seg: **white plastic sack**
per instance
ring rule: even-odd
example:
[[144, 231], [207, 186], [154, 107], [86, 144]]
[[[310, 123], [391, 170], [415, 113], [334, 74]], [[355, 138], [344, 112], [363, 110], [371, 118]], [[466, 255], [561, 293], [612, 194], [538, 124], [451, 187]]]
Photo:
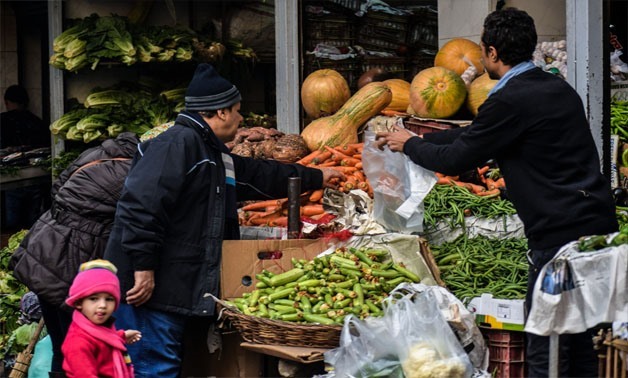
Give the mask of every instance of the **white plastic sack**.
[[411, 161], [409, 157], [403, 153], [391, 151], [386, 145], [382, 151], [375, 146], [375, 132], [367, 130], [364, 137], [365, 143], [363, 151], [364, 171], [373, 188], [374, 198], [373, 216], [376, 221], [391, 231], [403, 233], [423, 232], [423, 216], [424, 210], [423, 201], [436, 183], [437, 179], [434, 173], [419, 166]]
[[[628, 245], [622, 245], [589, 252], [580, 252], [575, 241], [562, 247], [554, 258], [544, 266], [535, 285], [533, 295], [533, 304], [526, 323], [525, 331], [539, 335], [578, 333], [604, 322], [623, 321], [628, 320]], [[609, 240], [615, 235], [611, 233]]]

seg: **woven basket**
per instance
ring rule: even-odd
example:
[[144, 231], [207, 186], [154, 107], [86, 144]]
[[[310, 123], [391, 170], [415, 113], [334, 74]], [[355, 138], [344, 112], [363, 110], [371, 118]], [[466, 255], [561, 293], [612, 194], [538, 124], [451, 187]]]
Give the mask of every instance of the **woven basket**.
[[221, 314], [226, 318], [234, 328], [238, 330], [244, 340], [254, 343], [274, 345], [308, 347], [331, 348], [338, 347], [342, 326], [331, 325], [305, 324], [268, 319], [254, 316], [246, 315], [230, 307], [224, 306]]

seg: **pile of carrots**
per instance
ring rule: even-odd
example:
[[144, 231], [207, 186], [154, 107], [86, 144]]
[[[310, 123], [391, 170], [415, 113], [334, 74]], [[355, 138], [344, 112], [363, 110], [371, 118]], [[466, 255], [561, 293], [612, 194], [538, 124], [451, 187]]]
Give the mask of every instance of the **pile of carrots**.
[[477, 168], [477, 175], [480, 183], [474, 183], [462, 181], [460, 180], [459, 176], [450, 176], [436, 172], [437, 179], [437, 184], [446, 185], [454, 185], [467, 188], [469, 191], [479, 196], [497, 197], [501, 193], [500, 189], [506, 187], [504, 179], [500, 174], [498, 169], [492, 169], [487, 165], [482, 167]]
[[[362, 169], [362, 157], [363, 143], [356, 143], [332, 148], [327, 146], [323, 149], [314, 151], [295, 163], [314, 168], [328, 167], [342, 172], [345, 176], [345, 180], [337, 182], [339, 191], [346, 192], [355, 189], [361, 189], [373, 196], [372, 188]], [[248, 226], [273, 226], [287, 227], [287, 198], [281, 199], [259, 201], [247, 204], [240, 209], [239, 216], [240, 224]], [[311, 191], [301, 194], [301, 216], [310, 218], [315, 221], [330, 215], [323, 210], [322, 200], [324, 189]]]

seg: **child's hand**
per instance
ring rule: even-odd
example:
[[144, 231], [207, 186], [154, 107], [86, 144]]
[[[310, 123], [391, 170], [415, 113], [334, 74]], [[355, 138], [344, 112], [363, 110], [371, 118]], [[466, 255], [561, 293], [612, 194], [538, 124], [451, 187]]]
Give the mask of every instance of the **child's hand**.
[[127, 330], [123, 333], [125, 333], [125, 337], [127, 345], [128, 344], [132, 344], [139, 341], [140, 340], [142, 336], [140, 331], [134, 330]]

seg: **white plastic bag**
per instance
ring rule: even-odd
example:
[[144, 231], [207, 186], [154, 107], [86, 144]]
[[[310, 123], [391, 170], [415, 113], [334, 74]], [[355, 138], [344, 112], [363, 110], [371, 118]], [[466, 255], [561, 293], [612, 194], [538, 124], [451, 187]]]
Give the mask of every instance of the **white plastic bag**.
[[374, 197], [373, 218], [389, 230], [404, 233], [415, 233], [423, 231], [423, 216], [424, 210], [423, 201], [437, 181], [435, 174], [412, 162], [408, 156], [399, 152], [393, 152], [386, 145], [382, 151], [375, 146], [375, 132], [367, 130], [364, 137], [365, 145], [362, 153], [364, 162], [363, 169], [372, 186]]
[[428, 290], [420, 294], [387, 299], [385, 303], [384, 314], [381, 318], [368, 318], [362, 321], [349, 316], [345, 319], [339, 347], [325, 353], [325, 362], [332, 366], [336, 377], [372, 377], [381, 376], [415, 378], [432, 378], [439, 377], [456, 378], [471, 377], [472, 367], [469, 359], [439, 309], [433, 292]]
[[[545, 335], [583, 332], [599, 323], [628, 320], [628, 245], [622, 245], [589, 252], [580, 252], [576, 241], [563, 246], [552, 260], [544, 266], [534, 287], [533, 296], [533, 303], [526, 322], [525, 331], [539, 335]], [[615, 235], [611, 233], [609, 240]]]

